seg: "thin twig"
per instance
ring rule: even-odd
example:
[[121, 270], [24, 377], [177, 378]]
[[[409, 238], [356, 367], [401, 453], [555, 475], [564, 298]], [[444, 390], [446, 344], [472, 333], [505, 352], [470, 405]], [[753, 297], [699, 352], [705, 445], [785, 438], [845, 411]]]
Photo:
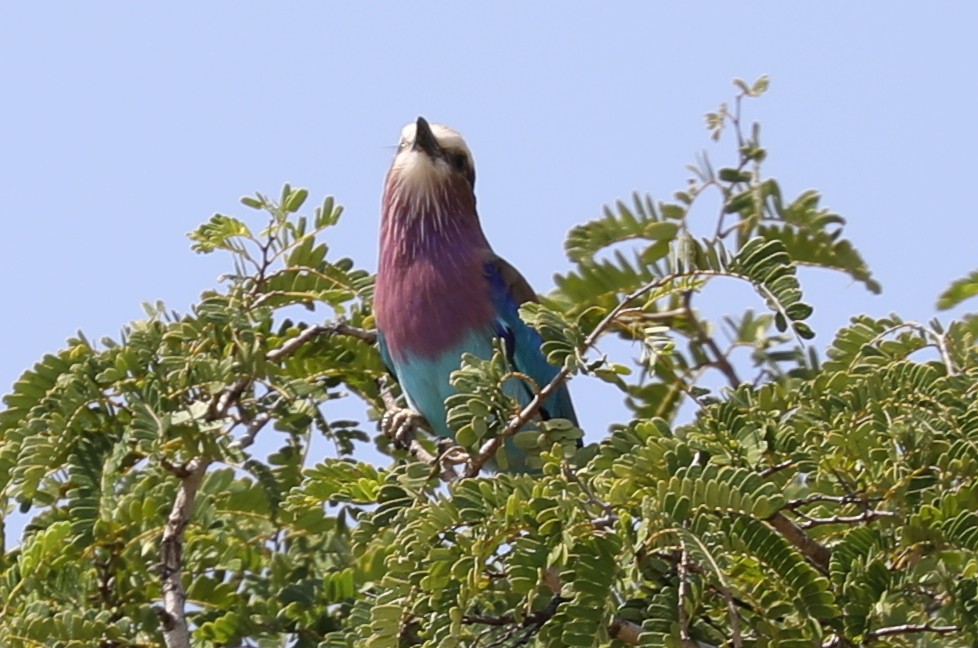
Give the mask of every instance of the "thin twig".
[[957, 375], [958, 371], [950, 354], [945, 336], [939, 334], [935, 331], [918, 322], [910, 321], [895, 325], [883, 331], [867, 343], [860, 348], [856, 355], [857, 358], [862, 353], [865, 348], [870, 347], [890, 335], [902, 329], [908, 329], [915, 330], [924, 337], [929, 337], [933, 339], [933, 344], [937, 349], [946, 368], [949, 376]]
[[[556, 594], [544, 609], [525, 616], [520, 624], [514, 629], [535, 631], [555, 615], [561, 603], [569, 600]], [[608, 627], [609, 635], [629, 645], [639, 645], [639, 638], [642, 631], [641, 626], [616, 615]], [[462, 623], [474, 625], [484, 625], [492, 627], [505, 627], [518, 623], [514, 615], [508, 614], [493, 616], [478, 614], [467, 614], [462, 616]]]
[[960, 632], [961, 628], [957, 626], [937, 626], [929, 624], [903, 624], [905, 625], [892, 626], [879, 629], [874, 631], [870, 631], [865, 634], [866, 638], [876, 638], [906, 634], [931, 632], [936, 634], [945, 635]]
[[689, 320], [696, 330], [697, 336], [696, 341], [704, 343], [716, 357], [712, 365], [724, 374], [732, 388], [736, 389], [741, 383], [735, 369], [713, 338], [706, 330], [702, 323], [696, 316], [691, 307], [691, 302], [693, 291], [689, 290], [683, 293], [683, 306]]
[[817, 518], [811, 517], [800, 511], [795, 512], [806, 519], [798, 525], [800, 529], [808, 529], [818, 526], [834, 524], [855, 524], [872, 521], [884, 518], [896, 518], [897, 514], [889, 511], [869, 510], [857, 515], [849, 516], [843, 516], [835, 515], [825, 518]]
[[775, 474], [780, 471], [794, 466], [797, 462], [794, 460], [787, 460], [780, 463], [770, 466], [759, 472], [759, 474], [762, 478], [766, 478]]
[[596, 529], [608, 528], [613, 526], [618, 520], [618, 516], [611, 505], [601, 500], [597, 497], [586, 483], [565, 463], [562, 467], [565, 478], [577, 484], [588, 499], [588, 502], [598, 507], [602, 510], [603, 515], [591, 520], [592, 526]]
[[680, 544], [681, 552], [677, 567], [678, 581], [677, 610], [677, 615], [680, 639], [684, 644], [690, 641], [689, 628], [689, 621], [685, 607], [686, 601], [689, 595], [689, 556], [684, 542], [680, 538]]
[[791, 509], [796, 509], [805, 506], [818, 503], [851, 504], [854, 503], [862, 503], [860, 496], [856, 494], [848, 494], [839, 496], [835, 496], [819, 494], [814, 494], [806, 497], [792, 500], [789, 500], [784, 507]]
[[300, 347], [318, 336], [329, 335], [342, 335], [354, 337], [372, 344], [376, 341], [376, 331], [362, 329], [351, 326], [343, 322], [338, 322], [328, 325], [317, 325], [304, 329], [299, 335], [290, 339], [280, 347], [271, 351], [266, 354], [266, 360], [276, 362], [294, 353]]
[[693, 541], [698, 543], [703, 554], [709, 560], [710, 571], [689, 558], [688, 552], [685, 551], [685, 544], [680, 540], [683, 551], [681, 558], [685, 557], [686, 561], [685, 570], [698, 572], [713, 575], [718, 583], [714, 583], [712, 578], [708, 579], [710, 586], [721, 594], [727, 605], [728, 616], [730, 624], [730, 637], [733, 648], [742, 648], [740, 621], [736, 606], [737, 602], [732, 595], [722, 570], [712, 554], [696, 536], [692, 536]]

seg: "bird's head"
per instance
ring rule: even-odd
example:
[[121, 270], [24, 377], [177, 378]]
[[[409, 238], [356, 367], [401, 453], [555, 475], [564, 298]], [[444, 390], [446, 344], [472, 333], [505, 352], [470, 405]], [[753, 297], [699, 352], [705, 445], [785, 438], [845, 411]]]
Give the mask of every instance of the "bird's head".
[[474, 193], [475, 173], [471, 154], [463, 138], [457, 131], [441, 125], [428, 123], [422, 116], [403, 128], [395, 157], [387, 177], [384, 198], [385, 216], [433, 221], [435, 227], [445, 226], [450, 220], [476, 218]]
[[464, 178], [470, 187], [474, 187], [475, 177], [474, 166], [471, 154], [463, 138], [457, 131], [439, 124], [430, 124], [421, 116], [415, 122], [407, 124], [402, 130], [391, 172], [404, 182], [421, 185], [443, 182], [455, 175]]

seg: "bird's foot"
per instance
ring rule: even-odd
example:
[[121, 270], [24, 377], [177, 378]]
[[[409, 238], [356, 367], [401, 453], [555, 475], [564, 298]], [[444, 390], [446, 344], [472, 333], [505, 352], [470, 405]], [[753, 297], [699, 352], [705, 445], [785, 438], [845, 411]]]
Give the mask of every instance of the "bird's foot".
[[406, 408], [387, 409], [381, 417], [380, 427], [382, 432], [393, 441], [395, 447], [404, 450], [410, 447], [411, 442], [414, 438], [416, 429], [425, 426], [426, 421], [420, 413], [414, 410]]
[[470, 454], [461, 446], [455, 443], [452, 439], [442, 438], [437, 443], [439, 456], [439, 460], [443, 466], [447, 467], [461, 465], [468, 463], [471, 459]]

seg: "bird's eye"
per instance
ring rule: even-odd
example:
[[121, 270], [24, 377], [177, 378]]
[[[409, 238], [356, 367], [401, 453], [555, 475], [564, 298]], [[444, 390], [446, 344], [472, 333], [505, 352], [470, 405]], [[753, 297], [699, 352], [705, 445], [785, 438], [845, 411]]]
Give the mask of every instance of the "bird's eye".
[[468, 167], [468, 157], [463, 153], [459, 152], [450, 155], [449, 160], [452, 167], [457, 171], [465, 171]]
[[397, 146], [397, 150], [398, 152], [402, 151], [406, 148], [407, 144], [407, 140], [403, 139], [401, 140], [400, 140]]

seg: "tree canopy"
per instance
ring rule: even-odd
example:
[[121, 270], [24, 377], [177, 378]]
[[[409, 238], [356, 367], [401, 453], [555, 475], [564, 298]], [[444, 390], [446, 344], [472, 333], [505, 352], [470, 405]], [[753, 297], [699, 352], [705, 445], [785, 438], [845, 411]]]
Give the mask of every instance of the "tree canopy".
[[[569, 231], [565, 248], [572, 267], [539, 304], [525, 305], [521, 315], [542, 333], [548, 358], [562, 370], [552, 384], [532, 386], [543, 396], [567, 378], [605, 381], [619, 390], [632, 420], [584, 435], [566, 421], [536, 421], [536, 401], [522, 410], [499, 386], [518, 379], [501, 351], [490, 359], [464, 358], [453, 380], [460, 393], [448, 402], [457, 445], [435, 444], [421, 431], [395, 444], [372, 423], [400, 402], [374, 343], [371, 274], [329, 250], [328, 235], [343, 211], [330, 197], [304, 216], [308, 191], [286, 185], [276, 199], [262, 194], [241, 199], [251, 218], [217, 214], [190, 235], [195, 252], [228, 254], [230, 273], [185, 314], [150, 304], [146, 319], [126, 325], [119, 339], [90, 340], [80, 333], [21, 375], [0, 409], [0, 511], [27, 516], [25, 534], [0, 556], [0, 644], [6, 647], [293, 646], [297, 648], [429, 646], [972, 646], [978, 642], [978, 319], [968, 316], [948, 324], [854, 315], [822, 354], [814, 349], [798, 268], [811, 265], [844, 273], [873, 293], [881, 289], [853, 244], [843, 237], [844, 218], [823, 206], [817, 191], [784, 197], [777, 180], [764, 174], [760, 126], [746, 123], [742, 105], [767, 89], [765, 77], [752, 84], [736, 81], [736, 97], [706, 116], [710, 135], [731, 144], [729, 160], [719, 167], [704, 155], [690, 168], [689, 182], [666, 201], [638, 194]], [[705, 288], [718, 280], [750, 285], [758, 298], [719, 319], [704, 315]], [[506, 466], [504, 437], [540, 456], [538, 474], [489, 473], [487, 460]], [[953, 283], [938, 301], [946, 309], [978, 293], [978, 272]], [[598, 346], [608, 336], [631, 342], [638, 357], [607, 358]], [[339, 419], [332, 404], [340, 398], [363, 402], [364, 421]], [[310, 443], [320, 435], [334, 444], [335, 457], [310, 456]], [[357, 451], [370, 443], [390, 459], [382, 466], [362, 460]], [[715, 217], [701, 208], [706, 195], [720, 197]], [[726, 383], [718, 390], [703, 379], [711, 371]]]

